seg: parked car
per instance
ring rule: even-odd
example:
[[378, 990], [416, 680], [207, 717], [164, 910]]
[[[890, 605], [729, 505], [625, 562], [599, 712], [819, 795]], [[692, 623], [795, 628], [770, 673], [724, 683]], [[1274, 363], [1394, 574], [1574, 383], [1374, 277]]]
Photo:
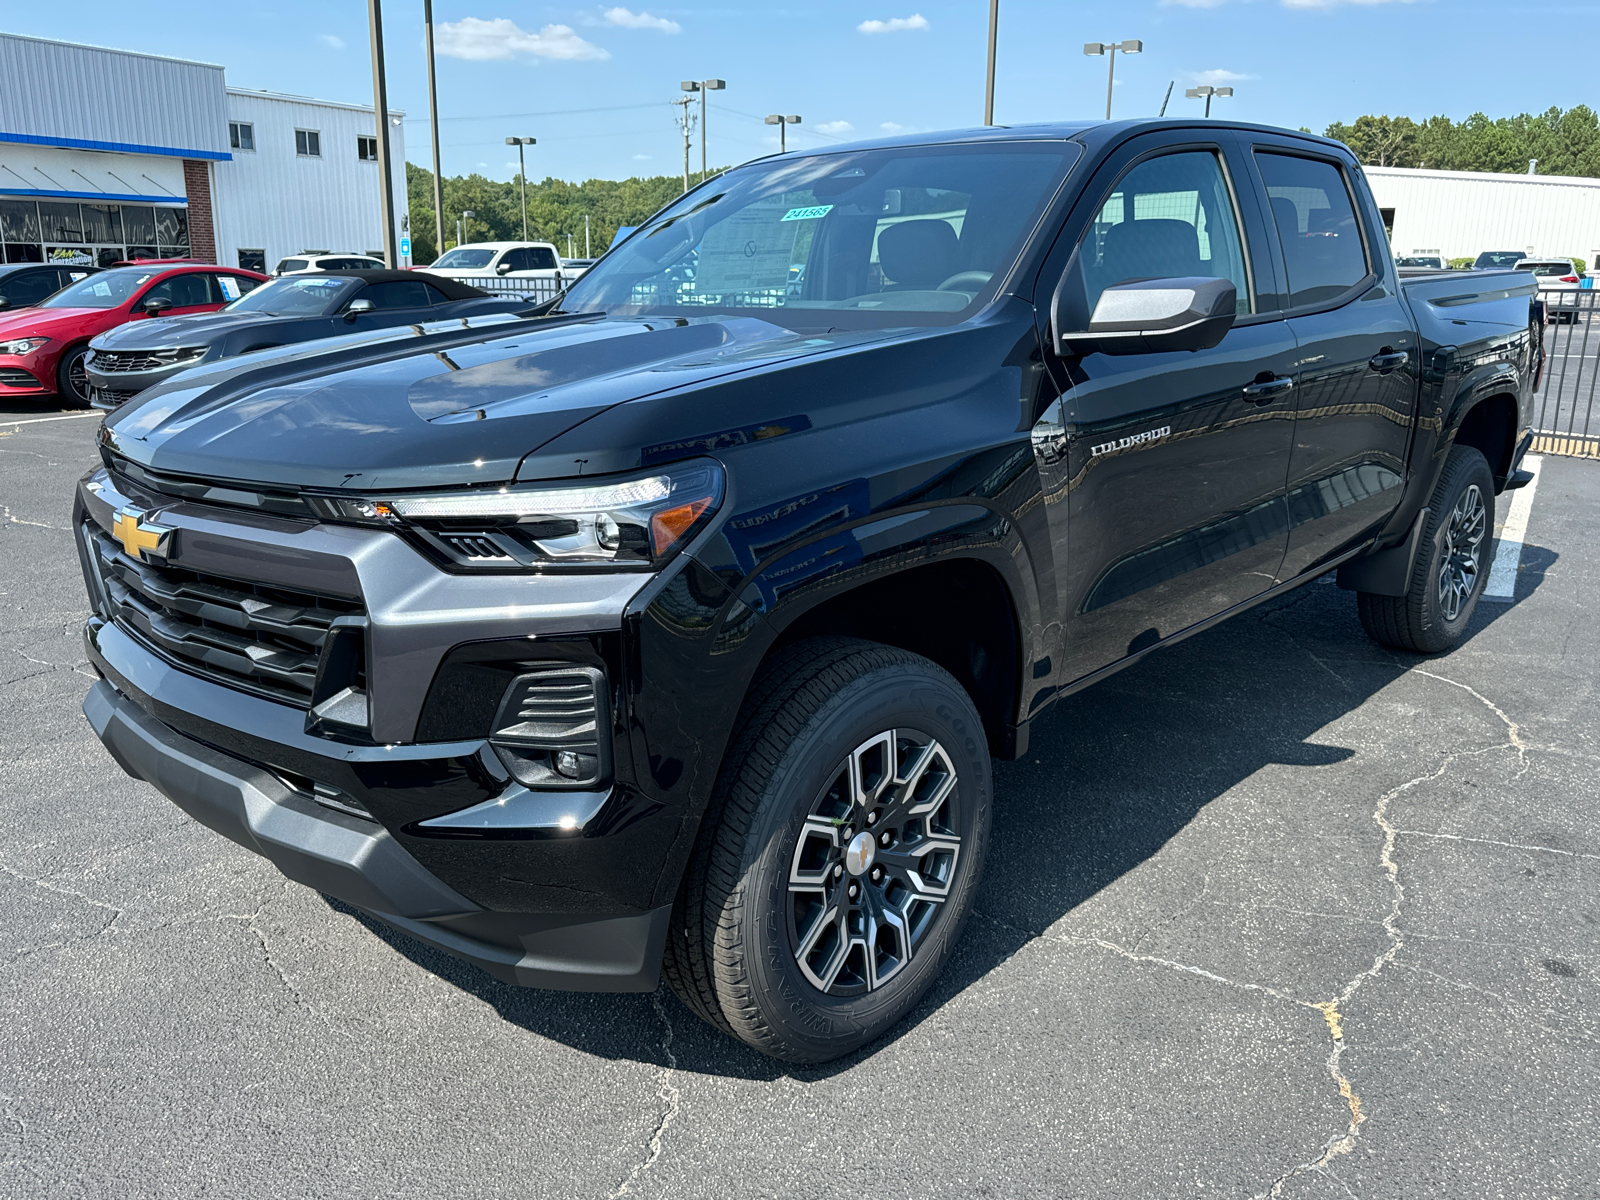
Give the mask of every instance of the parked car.
[[1372, 639], [1410, 654], [1441, 653], [1465, 638], [1488, 574], [1496, 495], [1526, 483], [1537, 340], [1533, 278], [1512, 271], [1399, 279], [1366, 178], [1344, 145], [1310, 135], [1200, 120], [990, 128], [799, 152], [734, 167], [671, 203], [534, 319], [487, 331], [433, 327], [412, 340], [300, 353], [257, 369], [222, 362], [157, 386], [106, 419], [99, 462], [77, 488], [75, 528], [90, 598], [88, 719], [117, 762], [209, 827], [268, 857], [289, 876], [511, 983], [564, 989], [650, 992], [662, 975], [694, 1012], [766, 1053], [798, 1063], [833, 1059], [884, 1033], [922, 997], [954, 950], [977, 893], [998, 798], [991, 758], [1021, 758], [1048, 705], [1223, 619], [1334, 572]]
[[101, 268], [89, 266], [64, 267], [47, 264], [22, 263], [0, 265], [0, 312], [34, 306], [65, 286], [98, 272]]
[[[566, 284], [556, 246], [547, 242], [507, 242], [471, 243], [455, 247], [438, 258], [427, 270], [431, 273], [485, 286], [497, 292], [522, 285], [528, 293], [549, 298]], [[505, 286], [495, 286], [496, 280], [506, 280]]]
[[288, 275], [272, 281], [229, 304], [224, 311], [124, 325], [92, 340], [86, 366], [95, 406], [113, 409], [143, 390], [192, 367], [247, 352], [397, 326], [519, 311], [528, 307], [522, 299], [494, 297], [456, 280], [404, 271], [343, 270]]
[[338, 254], [325, 252], [306, 251], [298, 255], [280, 260], [271, 274], [277, 276], [302, 273], [353, 270], [387, 270], [384, 260], [373, 256], [347, 253]]
[[1447, 270], [1447, 262], [1439, 255], [1410, 255], [1396, 258], [1396, 266], [1400, 268]]
[[87, 407], [91, 399], [84, 362], [91, 339], [128, 322], [214, 311], [266, 281], [268, 276], [244, 270], [203, 265], [139, 266], [96, 271], [60, 290], [30, 308], [0, 314], [0, 398], [53, 397], [67, 407]]
[[1544, 300], [1547, 319], [1550, 323], [1574, 323], [1578, 316], [1576, 293], [1580, 291], [1582, 280], [1570, 258], [1533, 259], [1524, 257], [1516, 263], [1514, 269], [1531, 273], [1537, 278], [1540, 296]]
[[1514, 268], [1516, 263], [1526, 257], [1526, 251], [1486, 251], [1479, 254], [1475, 260], [1472, 269], [1477, 270], [1501, 270]]

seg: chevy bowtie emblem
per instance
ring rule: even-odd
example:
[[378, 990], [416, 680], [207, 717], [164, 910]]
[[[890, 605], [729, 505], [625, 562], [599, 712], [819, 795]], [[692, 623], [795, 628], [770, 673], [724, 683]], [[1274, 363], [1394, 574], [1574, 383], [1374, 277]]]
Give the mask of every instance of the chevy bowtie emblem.
[[140, 561], [169, 558], [175, 533], [171, 528], [144, 522], [142, 510], [126, 507], [119, 510], [113, 522], [112, 537], [122, 545], [126, 553]]

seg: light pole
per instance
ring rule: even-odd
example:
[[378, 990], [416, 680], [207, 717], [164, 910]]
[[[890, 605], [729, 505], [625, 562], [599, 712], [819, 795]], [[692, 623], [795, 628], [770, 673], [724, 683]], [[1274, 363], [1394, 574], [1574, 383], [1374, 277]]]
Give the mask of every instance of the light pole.
[[476, 215], [474, 210], [463, 210], [457, 222], [457, 244], [458, 246], [464, 243], [464, 232], [466, 227], [465, 223]]
[[706, 93], [712, 90], [722, 90], [726, 88], [726, 81], [719, 79], [709, 79], [697, 82], [691, 81], [682, 81], [680, 87], [686, 93], [699, 93], [701, 104], [700, 120], [701, 134], [702, 159], [701, 182], [705, 179], [708, 173], [707, 160], [707, 110]]
[[585, 231], [585, 258], [592, 258], [590, 246], [590, 214], [584, 213]]
[[524, 150], [524, 146], [536, 144], [536, 139], [531, 137], [505, 137], [505, 143], [509, 145], [516, 145], [519, 152], [519, 173], [522, 225], [522, 237], [525, 242], [528, 238], [527, 216], [526, 209], [526, 184]]
[[437, 110], [432, 0], [424, 0], [426, 58], [428, 77], [430, 123], [433, 159], [433, 186], [436, 223], [436, 257], [443, 253], [444, 234], [441, 153]]
[[1117, 43], [1085, 43], [1083, 51], [1086, 56], [1101, 56], [1109, 53], [1107, 103], [1106, 108], [1106, 119], [1110, 120], [1112, 107], [1112, 90], [1114, 86], [1114, 70], [1116, 53], [1120, 50], [1123, 54], [1134, 54], [1142, 52], [1142, 41], [1130, 39]]
[[1207, 84], [1193, 88], [1187, 89], [1185, 95], [1189, 98], [1205, 98], [1205, 117], [1209, 119], [1209, 113], [1212, 97], [1230, 97], [1235, 93], [1231, 87], [1214, 87]]
[[399, 264], [393, 208], [392, 166], [389, 152], [386, 83], [383, 55], [381, 0], [368, 0], [370, 40], [373, 78], [378, 160], [381, 189], [381, 229], [386, 265], [393, 269]]
[[686, 95], [670, 102], [676, 106], [681, 106], [681, 113], [677, 119], [683, 132], [684, 141], [683, 150], [683, 192], [687, 192], [689, 188], [689, 169], [691, 136], [695, 119], [690, 107], [692, 103], [692, 96]]
[[786, 153], [786, 124], [798, 124], [802, 121], [799, 115], [770, 114], [763, 119], [765, 124], [778, 126], [780, 133], [780, 153]]
[[991, 0], [989, 20], [987, 70], [984, 115], [984, 125], [989, 126], [994, 124], [993, 113], [996, 67], [996, 50], [999, 0]]

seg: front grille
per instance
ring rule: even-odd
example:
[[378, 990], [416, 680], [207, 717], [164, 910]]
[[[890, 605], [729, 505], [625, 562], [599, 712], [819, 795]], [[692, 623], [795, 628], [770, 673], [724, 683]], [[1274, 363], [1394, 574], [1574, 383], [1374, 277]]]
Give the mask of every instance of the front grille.
[[109, 373], [138, 372], [155, 370], [180, 364], [187, 364], [198, 361], [207, 351], [203, 347], [121, 352], [98, 350], [94, 351], [90, 363], [95, 369]]
[[40, 387], [39, 381], [28, 371], [18, 368], [0, 368], [0, 386], [34, 389]]
[[358, 602], [326, 598], [271, 585], [246, 582], [133, 560], [95, 523], [86, 522], [82, 533], [103, 583], [109, 619], [176, 665], [218, 682], [304, 708], [310, 706], [321, 652], [335, 618], [362, 615]]
[[138, 394], [140, 389], [123, 389], [101, 388], [91, 388], [92, 400], [96, 407], [109, 408], [116, 408]]

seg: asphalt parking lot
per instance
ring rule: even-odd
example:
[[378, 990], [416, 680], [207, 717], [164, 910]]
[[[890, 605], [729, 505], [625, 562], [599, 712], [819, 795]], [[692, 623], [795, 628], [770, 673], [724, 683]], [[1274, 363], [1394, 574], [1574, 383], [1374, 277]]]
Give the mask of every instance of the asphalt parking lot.
[[374, 925], [199, 826], [113, 764], [78, 711], [90, 681], [78, 639], [86, 602], [69, 531], [72, 482], [92, 463], [95, 420], [16, 412], [0, 439], [0, 1192], [15, 1197], [1294, 1197], [1594, 1197], [1600, 1190], [1600, 796], [1599, 623], [1600, 463], [1545, 456], [1512, 598], [1479, 606], [1470, 640], [1447, 658], [1392, 655], [1363, 637], [1350, 595], [1319, 582], [1157, 656], [1060, 705], [1023, 762], [998, 765], [994, 844], [978, 908], [951, 968], [916, 1011], [882, 1042], [824, 1069], [787, 1069], [705, 1028], [668, 993], [623, 997], [523, 992]]

